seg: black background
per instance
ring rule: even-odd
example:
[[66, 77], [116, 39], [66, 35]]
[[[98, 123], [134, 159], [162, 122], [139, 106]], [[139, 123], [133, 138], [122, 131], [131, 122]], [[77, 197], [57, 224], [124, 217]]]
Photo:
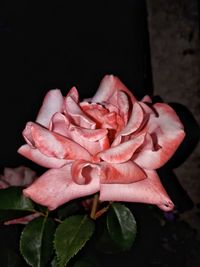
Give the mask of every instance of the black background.
[[23, 164], [30, 166], [30, 162], [17, 155], [17, 149], [23, 142], [21, 134], [26, 122], [30, 120], [34, 121], [45, 94], [50, 88], [60, 88], [64, 95], [74, 84], [77, 88], [81, 97], [91, 97], [97, 89], [100, 81], [105, 74], [113, 74], [118, 76], [136, 96], [140, 98], [147, 93], [151, 94], [152, 87], [151, 82], [146, 10], [145, 1], [135, 1], [131, 0], [121, 1], [76, 1], [63, 1], [59, 0], [54, 2], [44, 1], [37, 2], [21, 1], [7, 1], [0, 6], [0, 34], [1, 46], [0, 53], [1, 77], [0, 81], [1, 95], [0, 113], [1, 117], [0, 160], [1, 167]]

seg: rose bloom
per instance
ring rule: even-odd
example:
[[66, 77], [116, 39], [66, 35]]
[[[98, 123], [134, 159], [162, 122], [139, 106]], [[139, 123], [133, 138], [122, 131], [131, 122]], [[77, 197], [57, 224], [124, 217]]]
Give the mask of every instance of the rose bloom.
[[23, 191], [25, 195], [38, 203], [46, 206], [52, 210], [70, 200], [100, 192], [100, 201], [122, 201], [154, 204], [166, 211], [173, 209], [173, 204], [161, 183], [155, 170], [166, 163], [174, 153], [184, 138], [183, 126], [174, 110], [169, 105], [162, 103], [152, 104], [149, 96], [145, 96], [140, 102], [134, 96], [118, 78], [112, 75], [106, 75], [101, 82], [96, 94], [90, 99], [80, 102], [78, 92], [74, 86], [64, 98], [58, 89], [50, 90], [45, 97], [41, 108], [35, 122], [28, 122], [23, 132], [24, 137], [27, 143], [19, 148], [19, 153], [40, 165], [50, 169]]
[[[36, 178], [36, 173], [32, 170], [29, 168], [22, 166], [20, 166], [16, 168], [7, 168], [9, 167], [4, 168], [4, 172], [1, 176], [0, 174], [0, 189], [5, 189], [11, 186], [21, 186], [26, 187], [30, 185]], [[4, 222], [5, 225], [16, 224], [27, 224], [27, 223], [40, 215], [40, 214], [36, 212], [34, 213], [20, 218], [14, 219]]]

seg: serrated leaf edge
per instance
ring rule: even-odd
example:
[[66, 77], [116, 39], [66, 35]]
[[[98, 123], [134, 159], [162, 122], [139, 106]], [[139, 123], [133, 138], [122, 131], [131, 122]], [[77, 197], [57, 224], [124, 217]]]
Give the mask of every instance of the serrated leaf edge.
[[[88, 238], [76, 252], [69, 260], [65, 262], [65, 265], [61, 265], [59, 255], [58, 257], [57, 251], [55, 245], [55, 238], [54, 238], [53, 245], [56, 252], [56, 256], [58, 261], [59, 266], [61, 267], [65, 267], [71, 258], [73, 258], [85, 245], [91, 237], [93, 235], [94, 231], [94, 227], [93, 226], [93, 230], [91, 234]], [[85, 218], [89, 218], [88, 217], [86, 214], [83, 218], [83, 219], [76, 232], [77, 234], [78, 230], [82, 227], [80, 226], [85, 222], [83, 221], [87, 219]], [[78, 216], [82, 216], [80, 215], [73, 215], [68, 217], [64, 220], [71, 218], [72, 217]], [[58, 227], [55, 232], [55, 233], [54, 237], [57, 237], [56, 236], [57, 231]]]

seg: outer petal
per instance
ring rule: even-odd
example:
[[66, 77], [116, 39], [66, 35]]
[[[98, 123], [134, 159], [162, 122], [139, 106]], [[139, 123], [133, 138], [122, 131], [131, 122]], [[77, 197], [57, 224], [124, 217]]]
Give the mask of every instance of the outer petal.
[[128, 184], [145, 179], [146, 175], [144, 171], [137, 165], [133, 162], [131, 161], [127, 161], [127, 162], [115, 164], [115, 163], [110, 164], [106, 162], [102, 162], [100, 163], [102, 172], [101, 179], [101, 183], [110, 184]]
[[67, 97], [70, 96], [77, 104], [79, 101], [79, 95], [77, 90], [76, 87], [72, 87], [69, 91], [67, 95]]
[[26, 196], [30, 198], [34, 201], [42, 205], [47, 206], [51, 210], [55, 209], [59, 206], [73, 199], [79, 198], [85, 196], [95, 193], [99, 190], [100, 185], [98, 179], [93, 179], [87, 184], [83, 185], [79, 185], [73, 182], [71, 175], [71, 164], [69, 164], [59, 169], [53, 169], [49, 170], [45, 173], [38, 179], [29, 187], [23, 191]]
[[141, 100], [141, 102], [152, 103], [152, 100], [150, 96], [149, 95], [145, 95]]
[[166, 211], [172, 210], [174, 206], [162, 185], [158, 176], [155, 171], [147, 171], [145, 170], [147, 175], [146, 179], [130, 184], [111, 184], [113, 185], [105, 184], [101, 184], [100, 193], [100, 201], [118, 201], [137, 202], [153, 204], [158, 205], [162, 209]]
[[86, 150], [78, 144], [67, 138], [56, 133], [48, 131], [48, 130], [34, 123], [28, 123], [28, 127], [30, 127], [30, 129], [34, 145], [34, 146], [40, 150], [40, 152], [47, 156], [52, 157], [54, 157], [62, 159], [67, 159], [71, 160], [84, 158], [85, 159], [90, 160], [91, 156], [87, 150]]
[[103, 160], [110, 163], [121, 163], [130, 160], [134, 153], [143, 143], [145, 138], [145, 134], [143, 134], [133, 139], [123, 143], [119, 145], [98, 153], [97, 157], [99, 157]]
[[110, 97], [114, 94], [116, 90], [118, 90], [126, 92], [130, 98], [133, 104], [136, 100], [135, 97], [133, 95], [121, 81], [116, 77], [112, 75], [106, 75], [102, 80], [98, 89], [95, 95], [93, 96], [92, 101], [93, 102], [98, 102], [100, 103], [105, 101], [106, 102], [108, 101]]
[[157, 103], [153, 106], [159, 116], [151, 116], [148, 123], [146, 127], [146, 131], [151, 135], [154, 140], [154, 142], [157, 146], [158, 149], [154, 151], [146, 149], [145, 147], [135, 155], [134, 161], [139, 165], [144, 168], [151, 169], [156, 169], [160, 167], [166, 163], [174, 153], [182, 141], [185, 135], [183, 128], [183, 126], [175, 112], [169, 105], [161, 103]]
[[59, 89], [54, 89], [56, 90], [50, 90], [46, 95], [43, 102], [42, 107], [41, 107], [37, 117], [36, 122], [48, 128], [50, 120], [53, 114], [57, 112], [61, 112], [62, 111], [63, 103], [63, 97]]
[[23, 145], [18, 149], [18, 153], [25, 157], [42, 166], [48, 168], [59, 168], [66, 164], [69, 160], [65, 159], [61, 159], [54, 157], [50, 157], [43, 154], [37, 149], [32, 148], [28, 145]]

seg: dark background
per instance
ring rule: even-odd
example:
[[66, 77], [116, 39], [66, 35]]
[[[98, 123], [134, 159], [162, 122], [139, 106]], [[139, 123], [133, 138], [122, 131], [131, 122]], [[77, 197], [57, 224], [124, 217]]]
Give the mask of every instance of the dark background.
[[135, 1], [131, 0], [121, 1], [59, 1], [53, 2], [42, 1], [38, 4], [33, 4], [26, 1], [21, 2], [15, 1], [6, 1], [0, 8], [1, 37], [0, 64], [2, 68], [0, 81], [1, 97], [0, 113], [1, 117], [1, 134], [0, 143], [1, 167], [8, 165], [13, 166], [24, 162], [23, 158], [16, 153], [17, 149], [23, 142], [21, 134], [27, 120], [34, 120], [46, 92], [52, 88], [60, 88], [64, 95], [74, 84], [79, 90], [81, 97], [91, 97], [97, 89], [100, 81], [106, 73], [116, 75], [140, 98], [147, 93], [151, 93], [151, 83], [146, 10], [145, 1]]

